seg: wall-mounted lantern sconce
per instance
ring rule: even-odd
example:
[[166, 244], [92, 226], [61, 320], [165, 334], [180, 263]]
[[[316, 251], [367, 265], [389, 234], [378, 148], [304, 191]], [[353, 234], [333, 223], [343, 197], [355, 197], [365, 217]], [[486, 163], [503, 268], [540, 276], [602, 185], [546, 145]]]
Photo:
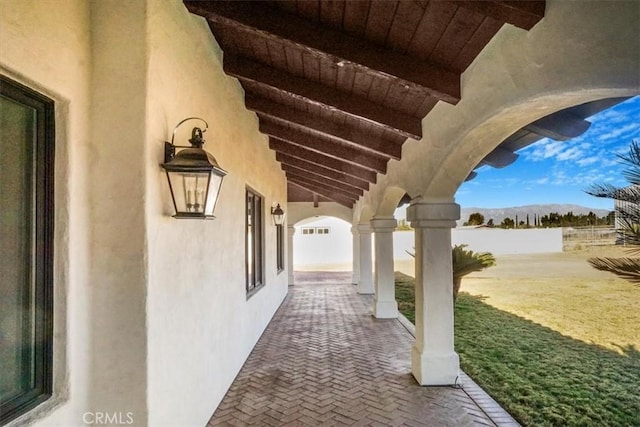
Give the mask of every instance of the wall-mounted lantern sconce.
[[[165, 169], [168, 179], [175, 210], [174, 218], [212, 219], [222, 182], [226, 173], [218, 164], [214, 156], [210, 154], [202, 148], [205, 142], [203, 135], [208, 128], [207, 122], [201, 118], [189, 117], [178, 123], [174, 129], [171, 142], [165, 142], [165, 153], [164, 162], [161, 166]], [[204, 130], [198, 127], [193, 127], [190, 142], [191, 146], [180, 146], [174, 145], [175, 133], [182, 124], [190, 120], [199, 120], [205, 124]], [[183, 149], [176, 153], [176, 148]]]
[[279, 226], [283, 225], [285, 220], [285, 213], [281, 207], [279, 203], [278, 203], [276, 207], [272, 207], [271, 210], [272, 217], [273, 219], [274, 225]]

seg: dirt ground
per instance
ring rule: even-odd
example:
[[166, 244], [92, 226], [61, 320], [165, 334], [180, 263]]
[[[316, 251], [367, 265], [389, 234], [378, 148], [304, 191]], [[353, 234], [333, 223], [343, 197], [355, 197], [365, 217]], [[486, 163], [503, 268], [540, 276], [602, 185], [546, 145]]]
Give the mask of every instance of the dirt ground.
[[[560, 253], [529, 254], [511, 255], [501, 255], [497, 257], [497, 265], [482, 272], [475, 272], [464, 278], [467, 283], [470, 279], [495, 278], [544, 278], [573, 277], [578, 278], [603, 279], [612, 278], [611, 274], [593, 269], [586, 261], [588, 258], [604, 256], [609, 257], [618, 257], [625, 256], [624, 248], [617, 246], [592, 246], [567, 251]], [[403, 260], [395, 262], [395, 269], [409, 275], [414, 276], [415, 272], [413, 260]]]
[[624, 248], [617, 246], [594, 246], [581, 249], [556, 253], [521, 255], [502, 255], [497, 258], [497, 265], [482, 272], [474, 273], [467, 277], [485, 278], [490, 277], [513, 278], [547, 278], [552, 277], [601, 278], [605, 279], [612, 277], [610, 273], [602, 272], [594, 269], [586, 262], [587, 258], [604, 256], [609, 257], [620, 257], [625, 256]]
[[640, 349], [640, 311], [636, 309], [640, 298], [640, 286], [634, 285], [610, 273], [595, 270], [587, 262], [588, 258], [602, 256], [615, 257], [630, 256], [619, 246], [594, 246], [553, 254], [497, 256], [497, 265], [482, 272], [472, 273], [463, 279], [461, 291], [485, 297], [484, 302], [497, 308], [520, 316], [579, 340], [606, 347], [619, 352], [630, 346]]
[[[610, 245], [611, 246], [585, 246], [559, 253], [504, 255], [497, 257], [497, 265], [482, 272], [472, 273], [466, 279], [499, 277], [506, 278], [546, 278], [554, 277], [608, 278], [612, 276], [608, 273], [597, 271], [588, 265], [586, 261], [588, 258], [602, 256], [615, 257], [626, 256], [623, 247]], [[351, 263], [340, 263], [338, 264], [321, 264], [296, 266], [296, 271], [351, 271], [352, 267]], [[395, 261], [395, 270], [411, 276], [415, 276], [415, 265], [413, 259]]]
[[[635, 286], [609, 273], [596, 270], [587, 263], [588, 258], [600, 256], [619, 257], [628, 255], [621, 246], [590, 246], [578, 245], [576, 249], [558, 253], [496, 256], [497, 265], [480, 272], [472, 273], [463, 279], [461, 291], [484, 297], [484, 302], [497, 308], [523, 317], [577, 339], [619, 351], [622, 347], [632, 346], [640, 350], [640, 312], [637, 308], [640, 297], [640, 286]], [[306, 271], [351, 271], [351, 264], [307, 266]], [[395, 269], [414, 277], [414, 260], [396, 260]]]

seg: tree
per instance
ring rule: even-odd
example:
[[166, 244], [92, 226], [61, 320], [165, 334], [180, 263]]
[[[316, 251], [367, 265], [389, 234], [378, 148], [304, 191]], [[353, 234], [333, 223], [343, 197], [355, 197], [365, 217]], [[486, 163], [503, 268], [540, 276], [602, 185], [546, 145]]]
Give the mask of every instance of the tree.
[[468, 222], [467, 220], [468, 225], [480, 225], [484, 224], [485, 219], [483, 215], [480, 213], [477, 212], [470, 214]]
[[491, 220], [490, 218], [486, 225], [489, 227], [494, 227], [495, 225], [494, 226], [494, 221], [492, 217]]
[[515, 224], [514, 220], [508, 217], [505, 217], [501, 223], [500, 226], [503, 228], [514, 228], [514, 224]]
[[619, 234], [619, 239], [624, 239], [625, 244], [630, 246], [627, 252], [632, 256], [620, 258], [603, 257], [591, 258], [587, 261], [596, 269], [611, 272], [635, 284], [640, 285], [640, 143], [637, 139], [631, 142], [629, 152], [625, 155], [618, 155], [619, 159], [629, 167], [622, 173], [630, 185], [626, 187], [618, 187], [608, 184], [595, 184], [585, 191], [596, 197], [606, 198], [615, 200], [615, 212], [620, 225]]

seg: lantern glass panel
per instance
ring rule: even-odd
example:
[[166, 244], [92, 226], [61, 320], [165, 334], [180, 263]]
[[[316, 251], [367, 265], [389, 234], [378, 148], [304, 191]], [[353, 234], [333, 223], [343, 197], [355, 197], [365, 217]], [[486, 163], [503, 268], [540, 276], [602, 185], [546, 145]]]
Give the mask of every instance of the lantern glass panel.
[[276, 214], [274, 215], [274, 219], [275, 225], [283, 225], [284, 221], [284, 213], [280, 214]]
[[169, 172], [168, 175], [175, 202], [176, 213], [203, 214], [205, 209], [205, 198], [207, 194], [207, 189], [209, 177], [209, 173], [205, 172], [190, 173], [180, 172]]
[[213, 215], [216, 205], [218, 197], [222, 182], [223, 176], [211, 173], [210, 181], [208, 189], [208, 195], [206, 201], [205, 214], [209, 216]]

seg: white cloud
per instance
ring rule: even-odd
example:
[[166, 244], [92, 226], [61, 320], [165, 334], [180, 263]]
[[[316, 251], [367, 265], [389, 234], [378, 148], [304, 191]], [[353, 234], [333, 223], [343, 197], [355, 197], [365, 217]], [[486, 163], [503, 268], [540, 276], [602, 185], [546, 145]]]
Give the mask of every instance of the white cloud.
[[584, 155], [580, 147], [573, 147], [559, 153], [556, 157], [557, 160], [561, 161], [572, 160], [576, 160], [580, 158]]
[[591, 154], [591, 150], [592, 144], [588, 142], [577, 140], [565, 142], [561, 142], [545, 139], [532, 145], [530, 150], [523, 150], [523, 154], [525, 159], [536, 162], [549, 160], [553, 160], [562, 162], [567, 161], [576, 161]]
[[601, 160], [601, 157], [597, 156], [589, 156], [591, 157], [587, 157], [577, 160], [576, 162], [578, 165], [583, 167], [592, 164], [596, 163]]
[[617, 127], [608, 132], [604, 133], [597, 138], [601, 141], [606, 141], [612, 139], [617, 138], [623, 135], [631, 133], [640, 130], [640, 125], [637, 123], [630, 123], [621, 127]]

